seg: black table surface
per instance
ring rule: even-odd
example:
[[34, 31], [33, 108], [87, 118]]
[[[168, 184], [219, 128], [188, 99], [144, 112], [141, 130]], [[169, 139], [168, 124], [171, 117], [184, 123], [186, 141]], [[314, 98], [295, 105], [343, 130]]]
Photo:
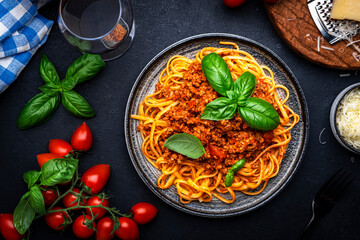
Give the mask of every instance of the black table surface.
[[[276, 33], [269, 21], [262, 0], [247, 1], [243, 6], [233, 9], [226, 8], [220, 0], [150, 0], [146, 1], [132, 0], [136, 23], [136, 35], [133, 44], [126, 54], [116, 60], [106, 63], [106, 66], [96, 78], [77, 87], [77, 91], [83, 95], [95, 109], [97, 117], [86, 121], [94, 133], [94, 143], [90, 153], [80, 158], [80, 172], [98, 163], [107, 163], [111, 165], [111, 176], [107, 185], [107, 193], [111, 196], [110, 204], [125, 212], [135, 203], [143, 201], [153, 203], [159, 210], [158, 217], [148, 225], [140, 226], [140, 239], [298, 239], [311, 216], [311, 200], [321, 185], [337, 170], [342, 167], [356, 175], [360, 175], [360, 158], [346, 150], [338, 144], [331, 132], [329, 122], [329, 113], [332, 102], [338, 93], [349, 85], [359, 81], [356, 71], [344, 71], [328, 69], [309, 63], [291, 51]], [[208, 32], [237, 34], [254, 40], [267, 46], [283, 59], [294, 73], [303, 88], [308, 104], [310, 116], [310, 129], [309, 142], [305, 156], [295, 176], [280, 194], [267, 204], [252, 212], [239, 216], [222, 219], [209, 219], [186, 214], [168, 205], [153, 194], [140, 179], [131, 162], [126, 147], [124, 135], [124, 113], [129, 92], [138, 75], [147, 63], [158, 53], [171, 44], [186, 37]], [[24, 104], [33, 96], [39, 92], [38, 88], [42, 83], [39, 71], [40, 54], [46, 54], [56, 67], [60, 76], [64, 76], [67, 68], [81, 54], [65, 40], [55, 23], [46, 44], [40, 48], [18, 78], [0, 97], [0, 213], [12, 212], [26, 188], [21, 176], [26, 171], [37, 168], [36, 154], [47, 152], [47, 140], [57, 138], [68, 140], [73, 132], [83, 121], [70, 115], [63, 107], [59, 107], [52, 119], [41, 126], [23, 131], [16, 128], [16, 119]], [[358, 177], [334, 208], [314, 228], [309, 239], [359, 239], [360, 235], [359, 221], [360, 207], [360, 180]], [[75, 239], [70, 228], [61, 235], [47, 227], [44, 220], [40, 218], [32, 226], [32, 239]], [[45, 16], [55, 21], [57, 17], [58, 1], [53, 1], [39, 11]], [[322, 138], [325, 144], [319, 143], [319, 134], [325, 128]], [[345, 73], [350, 73], [350, 77], [339, 77]]]

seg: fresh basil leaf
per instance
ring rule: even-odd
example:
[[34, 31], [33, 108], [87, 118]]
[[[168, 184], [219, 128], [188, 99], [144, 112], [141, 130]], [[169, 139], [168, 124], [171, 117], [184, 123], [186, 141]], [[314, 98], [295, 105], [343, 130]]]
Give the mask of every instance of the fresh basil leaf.
[[234, 90], [238, 95], [243, 100], [251, 96], [253, 93], [255, 89], [256, 85], [256, 76], [249, 72], [250, 71], [245, 71], [234, 83]]
[[45, 94], [50, 96], [54, 96], [58, 94], [59, 94], [60, 91], [59, 86], [56, 85], [52, 83], [48, 83], [44, 85], [39, 87], [40, 90]]
[[52, 159], [47, 162], [42, 166], [41, 171], [42, 173], [40, 178], [41, 182], [41, 185], [49, 186], [53, 186], [60, 183], [66, 183], [71, 180], [76, 170], [78, 164], [78, 160], [76, 159], [69, 160], [67, 159]]
[[223, 58], [216, 53], [210, 53], [203, 58], [201, 62], [202, 70], [206, 78], [215, 91], [224, 96], [227, 96], [226, 92], [233, 89], [233, 81], [230, 70], [229, 69], [226, 63]]
[[76, 77], [78, 78], [78, 82], [76, 83], [81, 83], [90, 79], [94, 77], [105, 65], [105, 64], [100, 55], [91, 54], [85, 53], [80, 57], [73, 62], [68, 69], [66, 74], [66, 78], [68, 79], [72, 77]]
[[40, 73], [43, 80], [47, 83], [52, 83], [56, 85], [58, 85], [60, 84], [60, 80], [56, 70], [55, 68], [49, 59], [48, 59], [43, 53], [41, 57], [40, 68]]
[[238, 161], [234, 164], [232, 166], [230, 169], [230, 171], [233, 171], [231, 172], [235, 173], [241, 169], [245, 164], [245, 159], [242, 159]]
[[229, 170], [225, 178], [224, 182], [226, 187], [230, 187], [232, 185], [233, 181], [234, 174], [238, 171], [243, 167], [245, 163], [245, 159], [240, 159], [242, 160], [237, 161]]
[[230, 171], [229, 171], [226, 176], [224, 180], [225, 185], [226, 187], [230, 187], [232, 185], [234, 176], [234, 172]]
[[35, 126], [39, 125], [49, 120], [57, 108], [60, 102], [60, 95], [51, 96], [41, 93], [31, 99], [24, 107], [20, 113], [17, 120], [17, 125], [19, 129], [26, 129]]
[[205, 150], [200, 140], [194, 136], [190, 134], [184, 133], [178, 133], [180, 134], [175, 134], [168, 138], [163, 146], [171, 150], [179, 153], [193, 159], [196, 159], [202, 156], [205, 152]]
[[30, 204], [33, 209], [39, 214], [44, 214], [46, 213], [44, 199], [39, 186], [37, 185], [35, 185], [31, 187], [30, 192]]
[[246, 104], [242, 107], [238, 107], [238, 111], [241, 117], [244, 122], [255, 130], [266, 131], [272, 130], [276, 128], [280, 123], [279, 115], [274, 108], [270, 103], [264, 100], [257, 98], [251, 97], [246, 100]]
[[39, 178], [41, 174], [41, 172], [34, 170], [30, 170], [32, 171], [27, 171], [23, 176], [24, 181], [28, 184], [28, 188], [30, 189], [37, 181]]
[[78, 82], [78, 78], [75, 76], [73, 76], [69, 78], [66, 78], [63, 80], [61, 82], [62, 89], [65, 91], [69, 91], [73, 89], [77, 83]]
[[34, 209], [31, 207], [30, 202], [29, 191], [22, 196], [22, 197], [18, 205], [17, 206], [14, 211], [13, 218], [13, 223], [15, 227], [20, 234], [25, 234], [34, 219], [36, 213]]
[[225, 97], [220, 97], [211, 102], [207, 104], [200, 118], [202, 119], [218, 121], [220, 120], [231, 119], [235, 115], [237, 106], [237, 103], [230, 99]]
[[226, 94], [227, 95], [229, 99], [233, 100], [235, 102], [238, 100], [239, 96], [235, 91], [227, 91]]
[[64, 91], [62, 95], [62, 103], [65, 108], [71, 113], [75, 116], [80, 117], [86, 118], [90, 118], [95, 116], [95, 114], [93, 110], [86, 100], [80, 95], [77, 93], [73, 91]]

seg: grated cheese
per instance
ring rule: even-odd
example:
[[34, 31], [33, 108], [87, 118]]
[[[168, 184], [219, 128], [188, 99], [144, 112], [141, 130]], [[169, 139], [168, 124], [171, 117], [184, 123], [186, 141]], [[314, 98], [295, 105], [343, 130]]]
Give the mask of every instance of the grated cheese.
[[340, 134], [347, 143], [356, 149], [360, 149], [360, 87], [358, 87], [346, 94], [340, 102], [337, 110], [336, 117], [336, 124]]

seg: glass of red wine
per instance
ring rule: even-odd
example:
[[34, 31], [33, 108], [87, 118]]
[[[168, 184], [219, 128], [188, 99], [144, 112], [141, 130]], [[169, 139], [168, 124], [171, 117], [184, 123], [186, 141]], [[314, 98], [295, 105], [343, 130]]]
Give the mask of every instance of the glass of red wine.
[[100, 54], [104, 60], [112, 60], [120, 56], [125, 53], [132, 43], [135, 33], [135, 26], [132, 8], [129, 0], [61, 0], [59, 10], [58, 24], [61, 31], [68, 42], [72, 45], [76, 47], [82, 52]]

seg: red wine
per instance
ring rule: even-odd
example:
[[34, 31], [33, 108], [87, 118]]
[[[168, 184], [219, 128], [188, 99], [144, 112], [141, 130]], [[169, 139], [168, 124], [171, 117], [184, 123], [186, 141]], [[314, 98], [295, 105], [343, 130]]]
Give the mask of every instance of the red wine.
[[81, 37], [88, 38], [93, 38], [100, 37], [106, 34], [115, 27], [118, 21], [120, 13], [120, 4], [119, 0], [68, 0], [64, 6], [62, 14], [63, 20], [66, 25], [72, 32]]

